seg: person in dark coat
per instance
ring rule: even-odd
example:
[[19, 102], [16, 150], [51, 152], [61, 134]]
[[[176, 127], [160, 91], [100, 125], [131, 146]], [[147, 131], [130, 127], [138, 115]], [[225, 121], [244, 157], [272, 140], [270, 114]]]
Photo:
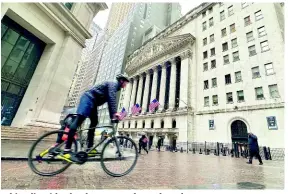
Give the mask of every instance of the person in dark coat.
[[251, 133], [248, 133], [248, 142], [250, 155], [249, 160], [247, 163], [250, 164], [252, 164], [252, 160], [255, 155], [257, 157], [259, 161], [259, 165], [263, 165], [263, 163], [261, 157], [259, 153], [259, 149], [257, 136]]
[[159, 136], [157, 144], [158, 151], [160, 151], [162, 140], [161, 136], [160, 138]]
[[[129, 82], [129, 78], [126, 75], [120, 74], [116, 76], [116, 81], [107, 81], [97, 85], [83, 93], [80, 99], [80, 102], [78, 106], [76, 111], [77, 115], [73, 120], [69, 127], [68, 139], [67, 139], [65, 147], [64, 152], [57, 156], [57, 158], [64, 160], [68, 162], [79, 162], [79, 161], [74, 152], [71, 151], [72, 141], [73, 143], [73, 138], [78, 127], [81, 126], [84, 121], [87, 117], [90, 118], [91, 123], [90, 124], [90, 128], [94, 128], [88, 131], [87, 144], [87, 150], [92, 149], [94, 142], [94, 137], [95, 129], [98, 123], [98, 117], [97, 108], [107, 102], [108, 104], [110, 119], [119, 119], [121, 115], [120, 113], [117, 113], [117, 105], [116, 96], [117, 92], [121, 90], [121, 88], [125, 88]], [[48, 151], [52, 153], [53, 148]], [[56, 143], [55, 147], [59, 142]], [[93, 151], [97, 152], [96, 150], [92, 150]]]
[[148, 140], [146, 136], [145, 135], [141, 135], [143, 136], [139, 139], [139, 154], [141, 154], [141, 148], [143, 148], [146, 152], [148, 154], [147, 146]]
[[176, 150], [176, 138], [174, 138], [172, 144], [173, 142], [172, 146], [173, 148], [173, 152], [177, 151]]

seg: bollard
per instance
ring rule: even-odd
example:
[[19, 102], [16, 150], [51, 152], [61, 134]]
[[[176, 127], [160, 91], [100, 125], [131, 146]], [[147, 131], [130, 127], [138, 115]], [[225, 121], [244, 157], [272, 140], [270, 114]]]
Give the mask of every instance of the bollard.
[[266, 146], [263, 147], [264, 155], [265, 159], [268, 160], [268, 154]]
[[183, 153], [183, 148], [182, 146], [180, 152]]
[[269, 160], [272, 160], [270, 149], [270, 147], [268, 147], [268, 150]]
[[206, 148], [206, 140], [205, 143], [205, 148], [204, 149], [205, 155], [207, 155]]
[[193, 154], [197, 153], [195, 152], [195, 148], [193, 148]]
[[202, 154], [202, 151], [200, 147], [200, 151], [199, 154]]
[[226, 148], [223, 148], [223, 156], [226, 156]]
[[232, 148], [230, 153], [232, 158], [233, 156], [234, 158], [234, 149]]

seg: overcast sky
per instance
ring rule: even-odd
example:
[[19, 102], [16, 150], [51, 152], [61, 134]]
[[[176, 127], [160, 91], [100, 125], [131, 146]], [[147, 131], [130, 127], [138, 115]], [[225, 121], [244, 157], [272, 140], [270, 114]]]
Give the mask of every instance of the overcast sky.
[[[106, 2], [108, 9], [99, 12], [94, 19], [94, 22], [99, 25], [102, 29], [104, 28], [107, 21], [110, 9], [112, 2]], [[198, 1], [192, 2], [193, 1], [187, 2], [188, 1], [184, 2], [179, 2], [181, 6], [182, 14], [183, 15], [184, 15], [192, 9], [197, 6], [201, 4], [202, 3]]]

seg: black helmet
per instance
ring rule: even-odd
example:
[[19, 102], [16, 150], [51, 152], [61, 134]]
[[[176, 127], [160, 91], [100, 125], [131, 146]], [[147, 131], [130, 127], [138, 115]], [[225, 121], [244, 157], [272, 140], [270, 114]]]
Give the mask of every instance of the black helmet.
[[116, 78], [119, 82], [121, 79], [125, 81], [129, 82], [129, 79], [127, 75], [122, 74], [118, 74], [116, 77]]

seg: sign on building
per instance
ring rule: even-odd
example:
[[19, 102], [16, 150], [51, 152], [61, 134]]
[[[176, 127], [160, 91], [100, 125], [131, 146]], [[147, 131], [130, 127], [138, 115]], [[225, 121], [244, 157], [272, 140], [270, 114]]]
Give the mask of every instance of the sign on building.
[[214, 120], [209, 120], [209, 130], [214, 130], [215, 129]]
[[275, 116], [269, 116], [271, 117], [267, 117], [267, 119], [268, 129], [277, 130], [278, 129], [277, 125], [276, 118]]

